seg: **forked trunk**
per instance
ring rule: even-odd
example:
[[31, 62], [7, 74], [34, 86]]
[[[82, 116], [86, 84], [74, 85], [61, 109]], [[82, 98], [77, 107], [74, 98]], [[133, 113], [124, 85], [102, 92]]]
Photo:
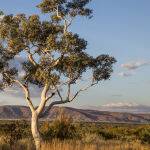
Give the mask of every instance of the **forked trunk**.
[[42, 138], [41, 138], [38, 126], [38, 117], [37, 113], [33, 113], [32, 115], [31, 124], [31, 129], [33, 138], [35, 143], [36, 149], [37, 150], [41, 150], [41, 148]]

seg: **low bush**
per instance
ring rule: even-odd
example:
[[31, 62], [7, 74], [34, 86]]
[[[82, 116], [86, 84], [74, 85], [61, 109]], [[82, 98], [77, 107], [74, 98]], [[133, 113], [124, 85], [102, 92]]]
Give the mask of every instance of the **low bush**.
[[150, 144], [150, 127], [149, 129], [145, 129], [141, 130], [141, 132], [139, 134], [140, 139], [142, 143], [149, 144]]
[[23, 138], [27, 135], [27, 130], [28, 126], [26, 122], [26, 121], [21, 122], [19, 121], [15, 121], [8, 124], [5, 124], [1, 125], [0, 136], [1, 134], [1, 140], [6, 143], [7, 143], [12, 147], [16, 142], [17, 144], [17, 141]]
[[51, 123], [49, 122], [44, 123], [42, 127], [41, 126], [41, 131], [43, 135], [44, 139], [56, 138], [61, 140], [68, 139], [73, 139], [77, 137], [77, 131], [73, 123], [73, 121], [71, 117], [67, 116], [66, 115], [62, 113], [56, 120]]

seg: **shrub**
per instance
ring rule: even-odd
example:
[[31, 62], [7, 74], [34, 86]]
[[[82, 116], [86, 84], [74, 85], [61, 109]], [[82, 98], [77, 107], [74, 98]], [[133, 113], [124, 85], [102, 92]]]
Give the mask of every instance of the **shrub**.
[[13, 145], [17, 143], [17, 141], [21, 139], [26, 136], [27, 132], [26, 134], [26, 129], [28, 126], [26, 122], [23, 122], [15, 121], [8, 124], [5, 124], [1, 125], [1, 129], [0, 131], [1, 137], [4, 142], [8, 144], [12, 147]]
[[77, 135], [76, 129], [73, 123], [73, 121], [71, 117], [66, 115], [63, 113], [61, 113], [59, 117], [54, 121], [52, 123], [48, 122], [44, 123], [44, 124], [41, 128], [42, 134], [43, 132], [44, 139], [55, 138], [57, 138], [61, 140], [68, 139], [72, 139], [78, 136]]
[[139, 135], [141, 142], [146, 144], [150, 144], [150, 129], [145, 129], [141, 131]]
[[100, 137], [101, 136], [106, 140], [114, 139], [117, 138], [116, 134], [114, 132], [106, 131], [102, 131], [104, 130], [100, 131], [99, 132]]

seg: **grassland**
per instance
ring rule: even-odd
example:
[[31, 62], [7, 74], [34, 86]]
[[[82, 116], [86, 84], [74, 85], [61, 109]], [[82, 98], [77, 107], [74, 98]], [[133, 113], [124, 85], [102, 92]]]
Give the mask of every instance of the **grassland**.
[[[57, 121], [51, 122], [46, 121], [40, 123], [40, 130], [42, 134], [44, 141], [42, 145], [42, 150], [150, 150], [150, 124], [122, 124], [116, 123], [112, 124], [108, 123], [88, 123], [82, 122], [78, 123], [72, 122], [71, 118], [62, 117], [62, 118], [55, 120]], [[0, 150], [34, 150], [34, 145], [32, 137], [30, 130], [30, 122], [22, 120], [23, 121], [0, 121]]]
[[[125, 142], [113, 140], [106, 141], [102, 140], [96, 142], [98, 143], [84, 143], [80, 141], [76, 140], [65, 140], [61, 141], [57, 139], [54, 139], [54, 140], [42, 144], [42, 150], [149, 150], [149, 145], [144, 145], [140, 143], [136, 142]], [[1, 144], [0, 146], [0, 150], [35, 150], [34, 145], [30, 140], [27, 140], [25, 139], [18, 142], [18, 143], [11, 147], [7, 144]]]

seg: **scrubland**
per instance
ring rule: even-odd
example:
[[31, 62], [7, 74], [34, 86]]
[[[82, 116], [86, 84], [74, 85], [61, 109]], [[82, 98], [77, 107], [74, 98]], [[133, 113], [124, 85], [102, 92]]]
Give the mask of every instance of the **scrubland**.
[[[74, 122], [71, 118], [64, 116], [60, 116], [57, 120], [52, 122], [48, 121], [44, 121], [40, 123], [40, 131], [42, 135], [43, 139], [42, 150], [150, 150], [150, 125], [148, 124], [142, 125], [144, 124], [126, 124], [112, 123], [114, 124], [106, 123], [96, 123]], [[21, 120], [19, 121], [0, 121], [0, 150], [34, 150], [34, 144], [30, 130], [30, 121]]]

